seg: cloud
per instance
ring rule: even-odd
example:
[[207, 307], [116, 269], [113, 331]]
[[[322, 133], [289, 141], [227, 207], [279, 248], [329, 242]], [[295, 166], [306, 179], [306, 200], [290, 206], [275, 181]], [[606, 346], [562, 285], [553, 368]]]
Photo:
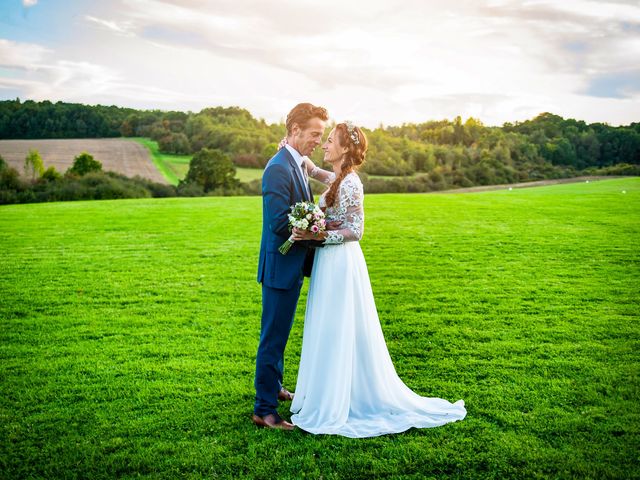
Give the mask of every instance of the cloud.
[[[144, 101], [163, 103], [168, 97], [180, 102], [187, 99], [172, 91], [150, 85], [139, 85], [132, 82], [125, 81], [120, 73], [106, 66], [91, 62], [60, 59], [54, 59], [54, 51], [40, 45], [23, 43], [0, 39], [0, 66], [5, 67], [10, 72], [17, 72], [12, 75], [0, 77], [0, 89], [19, 89], [22, 97], [38, 100], [55, 100], [84, 101], [95, 104], [95, 98], [111, 99], [134, 98]], [[20, 76], [20, 71], [29, 71], [28, 77]]]
[[[527, 38], [527, 42], [511, 39], [521, 45], [526, 53], [539, 58], [546, 58], [546, 64], [554, 71], [600, 70], [621, 67], [631, 59], [637, 51], [637, 46], [632, 45], [638, 40], [630, 32], [640, 32], [640, 5], [608, 1], [566, 0], [562, 2], [532, 1], [523, 5], [519, 2], [511, 1], [478, 6], [476, 11], [487, 19], [510, 24], [507, 29], [517, 32], [518, 37]], [[604, 57], [610, 59], [606, 62], [601, 62]]]
[[37, 5], [38, 1], [39, 0], [22, 0], [22, 3], [25, 8], [33, 7], [33, 6]]
[[45, 57], [53, 51], [37, 44], [15, 42], [7, 39], [0, 39], [0, 65], [5, 67], [30, 70], [36, 68], [38, 63], [42, 62]]
[[[562, 104], [553, 99], [561, 95], [578, 93], [589, 95], [604, 91], [594, 78], [626, 68], [638, 35], [629, 35], [640, 18], [640, 9], [631, 3], [609, 2], [605, 4], [583, 0], [517, 2], [513, 0], [478, 2], [463, 0], [459, 2], [409, 0], [393, 7], [383, 0], [372, 0], [368, 2], [328, 0], [320, 7], [305, 1], [283, 0], [275, 13], [272, 5], [256, 0], [242, 2], [222, 0], [213, 4], [200, 0], [130, 0], [120, 6], [118, 19], [102, 25], [116, 33], [122, 33], [123, 25], [134, 25], [137, 37], [160, 48], [174, 51], [172, 57], [209, 58], [208, 63], [219, 64], [213, 81], [218, 90], [233, 89], [231, 78], [245, 71], [270, 71], [274, 79], [280, 71], [281, 84], [303, 81], [297, 88], [287, 87], [290, 91], [306, 90], [310, 96], [349, 99], [345, 92], [361, 91], [371, 95], [386, 95], [393, 100], [388, 106], [425, 117], [438, 113], [449, 115], [452, 110], [497, 119], [503, 114], [508, 121], [508, 108], [520, 113]], [[265, 87], [253, 85], [257, 94], [266, 94]], [[200, 65], [203, 76], [214, 70]], [[228, 98], [234, 98], [236, 93], [229, 91]]]
[[114, 21], [110, 21], [102, 19], [89, 15], [85, 15], [85, 19], [92, 23], [96, 24], [105, 29], [113, 32], [120, 35], [129, 36], [133, 36], [134, 25], [130, 22], [126, 22], [118, 23]]
[[[341, 118], [350, 118], [363, 125], [473, 115], [490, 124], [521, 120], [547, 110], [570, 116], [591, 111], [603, 121], [615, 122], [626, 109], [640, 111], [636, 59], [640, 57], [640, 7], [636, 1], [551, 0], [429, 0], [409, 0], [391, 5], [387, 0], [326, 0], [320, 4], [311, 0], [280, 0], [276, 6], [262, 0], [106, 0], [86, 3], [66, 16], [57, 16], [50, 29], [36, 28], [19, 36], [25, 42], [0, 43], [0, 65], [11, 65], [5, 85], [23, 82], [25, 91], [78, 101], [103, 99], [139, 108], [199, 109], [209, 105], [239, 105], [266, 119], [277, 122], [296, 101], [320, 102]], [[604, 100], [611, 101], [611, 108], [602, 108]]]
[[[243, 3], [224, 1], [212, 6], [199, 1], [135, 0], [127, 4], [126, 16], [140, 25], [140, 36], [154, 42], [176, 47], [197, 48], [218, 56], [260, 64], [304, 75], [311, 81], [318, 81], [325, 86], [343, 82], [350, 83], [356, 78], [361, 83], [384, 86], [389, 86], [389, 82], [402, 82], [402, 75], [371, 65], [371, 54], [378, 42], [375, 35], [358, 26], [363, 19], [352, 23], [349, 4], [342, 5], [340, 15], [336, 15], [331, 6], [311, 8], [303, 2], [282, 2], [274, 16], [273, 6], [260, 2]], [[365, 17], [374, 20], [375, 9], [369, 5]], [[351, 71], [339, 78], [336, 74], [348, 65]], [[353, 18], [358, 14], [354, 7]]]

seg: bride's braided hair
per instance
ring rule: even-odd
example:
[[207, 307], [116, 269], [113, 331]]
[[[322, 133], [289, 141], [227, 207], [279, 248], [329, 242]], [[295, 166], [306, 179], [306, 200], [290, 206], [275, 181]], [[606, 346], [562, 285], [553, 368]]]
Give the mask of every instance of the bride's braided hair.
[[333, 206], [336, 201], [342, 180], [350, 173], [358, 169], [364, 162], [368, 145], [367, 139], [363, 131], [358, 127], [345, 123], [338, 123], [335, 128], [340, 146], [347, 147], [348, 151], [345, 154], [340, 173], [328, 189], [325, 199], [327, 206]]

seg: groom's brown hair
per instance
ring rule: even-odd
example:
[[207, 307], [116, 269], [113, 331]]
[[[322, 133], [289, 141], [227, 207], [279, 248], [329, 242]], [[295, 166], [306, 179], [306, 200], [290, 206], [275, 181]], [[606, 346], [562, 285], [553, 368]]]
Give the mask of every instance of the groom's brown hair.
[[300, 103], [293, 108], [289, 113], [286, 120], [287, 133], [290, 134], [295, 123], [302, 129], [305, 129], [310, 119], [314, 118], [318, 118], [324, 121], [328, 121], [328, 114], [326, 108], [315, 106], [309, 103]]

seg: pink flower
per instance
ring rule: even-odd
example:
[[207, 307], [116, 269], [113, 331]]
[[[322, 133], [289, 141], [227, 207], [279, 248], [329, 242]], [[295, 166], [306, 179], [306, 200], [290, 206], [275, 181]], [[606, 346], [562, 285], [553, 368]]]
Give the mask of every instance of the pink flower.
[[310, 231], [311, 229], [311, 232], [315, 234], [316, 233], [318, 233], [319, 229], [320, 228], [316, 225], [312, 225]]

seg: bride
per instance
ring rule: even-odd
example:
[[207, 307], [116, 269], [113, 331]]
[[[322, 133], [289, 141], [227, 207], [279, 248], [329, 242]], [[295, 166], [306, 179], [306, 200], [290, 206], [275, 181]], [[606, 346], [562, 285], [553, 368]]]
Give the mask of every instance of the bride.
[[364, 161], [368, 142], [361, 129], [347, 122], [336, 125], [323, 146], [325, 161], [333, 166], [333, 172], [322, 170], [306, 159], [306, 166], [310, 176], [330, 186], [318, 202], [324, 210], [328, 221], [340, 221], [339, 229], [314, 234], [294, 228], [294, 240], [324, 240], [325, 247], [316, 250], [306, 308], [302, 349], [296, 389], [291, 408], [293, 414], [291, 421], [302, 429], [315, 434], [334, 434], [356, 438], [402, 432], [412, 427], [433, 427], [463, 419], [467, 413], [462, 399], [452, 404], [444, 399], [421, 397], [408, 388], [397, 375], [385, 343], [375, 305], [365, 260], [359, 243], [364, 231], [363, 186], [355, 171]]

